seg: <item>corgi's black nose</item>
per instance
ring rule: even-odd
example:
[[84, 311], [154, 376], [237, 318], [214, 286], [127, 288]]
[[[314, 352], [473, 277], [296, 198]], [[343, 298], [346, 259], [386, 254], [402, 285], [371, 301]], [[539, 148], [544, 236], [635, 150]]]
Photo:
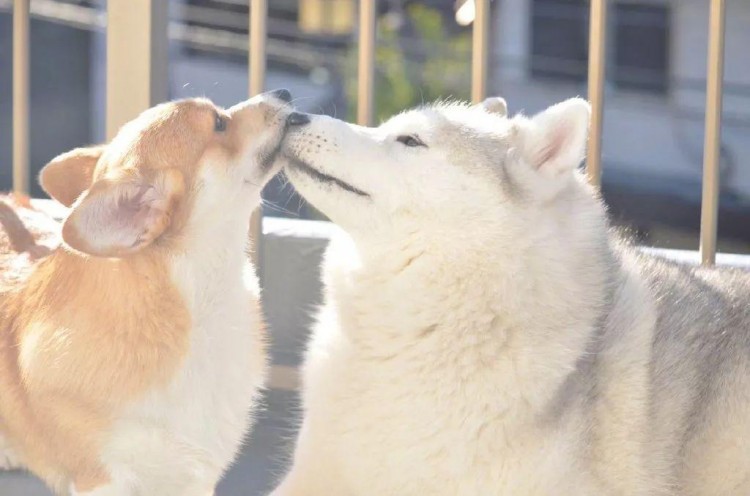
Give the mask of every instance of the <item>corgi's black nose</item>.
[[297, 112], [292, 112], [287, 118], [288, 125], [297, 126], [305, 125], [310, 123], [310, 118], [308, 114]]
[[268, 92], [274, 97], [288, 103], [292, 102], [292, 96], [288, 89], [280, 88], [282, 89], [278, 89]]

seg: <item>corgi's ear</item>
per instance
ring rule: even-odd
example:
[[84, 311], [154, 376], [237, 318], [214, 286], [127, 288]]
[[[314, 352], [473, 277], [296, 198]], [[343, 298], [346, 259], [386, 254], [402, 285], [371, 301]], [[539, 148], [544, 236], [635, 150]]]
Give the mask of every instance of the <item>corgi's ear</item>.
[[488, 112], [492, 113], [497, 114], [503, 117], [507, 116], [508, 109], [505, 99], [498, 97], [489, 97], [484, 100], [480, 105]]
[[522, 136], [522, 153], [525, 160], [530, 166], [551, 177], [559, 176], [578, 167], [585, 156], [585, 152], [590, 116], [590, 105], [585, 100], [578, 98], [573, 98], [552, 106], [530, 119], [522, 121], [520, 125], [520, 132]]
[[91, 186], [94, 170], [99, 159], [105, 149], [104, 145], [80, 148], [59, 155], [42, 168], [39, 177], [39, 181], [42, 188], [49, 196], [67, 207], [71, 206], [81, 195], [86, 190]]
[[63, 240], [72, 248], [90, 255], [108, 257], [119, 257], [139, 251], [157, 239], [169, 226], [176, 203], [182, 198], [184, 191], [184, 181], [181, 173], [175, 169], [165, 169], [156, 173], [155, 177], [148, 179], [135, 178], [103, 179], [96, 181], [86, 193], [74, 205], [71, 213], [64, 223], [62, 230]]

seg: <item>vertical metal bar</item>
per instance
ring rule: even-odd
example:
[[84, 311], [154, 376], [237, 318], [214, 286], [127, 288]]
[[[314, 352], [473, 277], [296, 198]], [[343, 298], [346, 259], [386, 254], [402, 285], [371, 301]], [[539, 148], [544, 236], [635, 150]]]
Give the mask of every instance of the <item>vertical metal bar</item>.
[[591, 0], [590, 17], [588, 75], [588, 96], [592, 109], [587, 155], [586, 170], [589, 181], [596, 186], [600, 186], [601, 180], [601, 163], [605, 72], [606, 64], [605, 60], [607, 40], [607, 0]]
[[107, 0], [107, 67], [106, 71], [107, 137], [111, 140], [122, 125], [136, 117], [139, 113], [155, 104], [168, 99], [168, 2], [161, 0]]
[[[248, 65], [249, 95], [253, 96], [263, 92], [265, 87], [266, 61], [266, 44], [267, 34], [266, 30], [267, 10], [267, 0], [250, 0], [249, 37], [249, 56]], [[258, 273], [262, 270], [261, 262], [262, 240], [262, 207], [256, 209], [251, 216], [249, 230], [251, 248], [251, 257]]]
[[151, 50], [150, 59], [150, 106], [167, 101], [169, 97], [169, 6], [170, 2], [161, 0], [144, 0], [150, 3], [150, 46]]
[[249, 29], [249, 92], [251, 96], [264, 92], [265, 83], [266, 63], [266, 40], [267, 36], [266, 29], [267, 7], [267, 0], [251, 0], [250, 24]]
[[711, 0], [709, 27], [709, 42], [707, 72], [707, 87], [704, 150], [703, 183], [701, 217], [700, 250], [702, 265], [712, 266], [715, 262], [718, 224], [718, 216], [721, 128], [724, 58], [725, 24], [725, 0]]
[[489, 0], [468, 0], [474, 1], [475, 7], [475, 16], [473, 25], [472, 40], [472, 101], [476, 103], [480, 102], [485, 99], [487, 95], [489, 48]]
[[13, 168], [13, 191], [22, 194], [29, 194], [29, 93], [30, 89], [29, 66], [29, 47], [30, 43], [29, 30], [29, 8], [30, 0], [14, 0], [13, 7], [13, 45], [12, 49], [13, 57], [12, 61], [13, 75]]
[[376, 21], [376, 0], [359, 0], [359, 35], [358, 58], [358, 89], [357, 112], [357, 122], [361, 125], [372, 125], [374, 120], [374, 89], [375, 67]]

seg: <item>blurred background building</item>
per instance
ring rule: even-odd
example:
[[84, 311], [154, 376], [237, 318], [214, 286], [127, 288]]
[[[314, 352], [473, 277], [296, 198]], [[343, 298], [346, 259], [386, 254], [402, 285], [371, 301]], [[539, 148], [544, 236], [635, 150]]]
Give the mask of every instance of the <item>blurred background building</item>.
[[[700, 210], [708, 7], [706, 0], [610, 0], [605, 118], [603, 192], [616, 219], [651, 245], [696, 249]], [[31, 0], [31, 164], [34, 173], [55, 155], [74, 147], [104, 140], [105, 0]], [[492, 25], [490, 92], [507, 97], [511, 111], [530, 114], [562, 99], [587, 93], [586, 76], [589, 1], [585, 0], [495, 0], [491, 2]], [[378, 34], [376, 77], [376, 109], [379, 120], [408, 107], [440, 98], [469, 99], [472, 0], [381, 0], [378, 5]], [[267, 88], [288, 87], [302, 110], [353, 119], [355, 103], [357, 0], [273, 0], [269, 2]], [[169, 97], [206, 96], [223, 105], [230, 105], [247, 97], [248, 0], [163, 0], [170, 1]], [[728, 0], [719, 234], [721, 251], [750, 252], [750, 68], [745, 50], [750, 46], [750, 4], [744, 0]], [[11, 187], [11, 0], [0, 0], [0, 189]], [[279, 179], [268, 185], [266, 215], [314, 218], [318, 215]]]

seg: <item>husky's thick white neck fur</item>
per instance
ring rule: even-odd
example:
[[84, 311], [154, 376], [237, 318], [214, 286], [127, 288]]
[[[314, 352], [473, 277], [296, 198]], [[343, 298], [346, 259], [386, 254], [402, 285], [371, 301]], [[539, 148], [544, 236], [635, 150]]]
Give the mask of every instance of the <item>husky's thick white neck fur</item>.
[[525, 217], [522, 208], [511, 213], [516, 220], [503, 219], [474, 226], [469, 218], [464, 232], [440, 232], [440, 218], [421, 218], [423, 228], [391, 240], [376, 231], [357, 231], [354, 239], [339, 238], [333, 242], [326, 260], [326, 286], [330, 300], [339, 310], [340, 328], [376, 359], [402, 351], [406, 345], [429, 355], [433, 362], [458, 360], [461, 353], [471, 369], [477, 356], [508, 365], [500, 376], [515, 378], [507, 382], [509, 396], [521, 395], [541, 410], [584, 353], [593, 330], [600, 322], [615, 279], [604, 210], [597, 200], [573, 186], [563, 194], [569, 196], [568, 211], [535, 212]]

